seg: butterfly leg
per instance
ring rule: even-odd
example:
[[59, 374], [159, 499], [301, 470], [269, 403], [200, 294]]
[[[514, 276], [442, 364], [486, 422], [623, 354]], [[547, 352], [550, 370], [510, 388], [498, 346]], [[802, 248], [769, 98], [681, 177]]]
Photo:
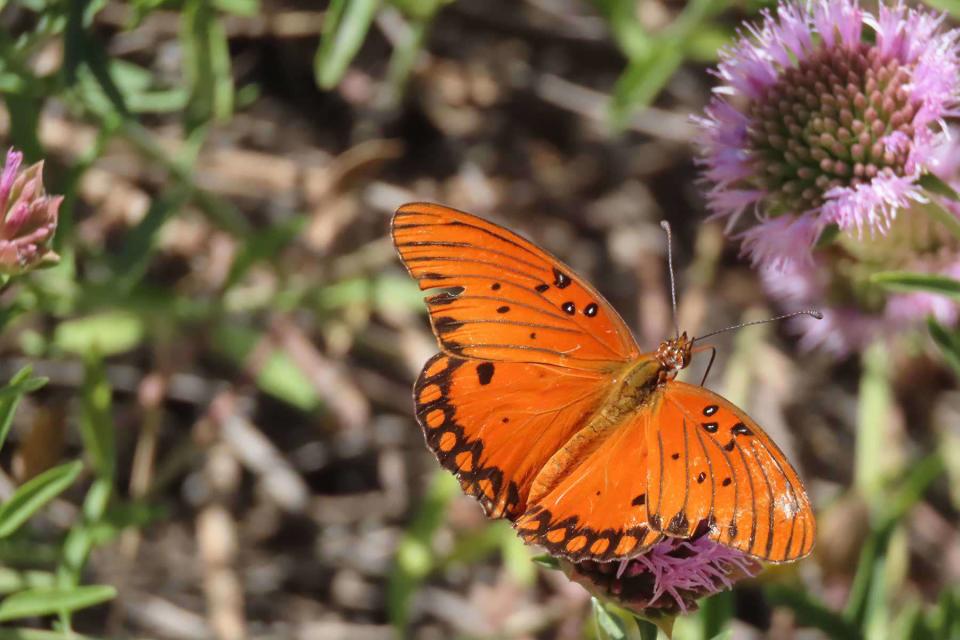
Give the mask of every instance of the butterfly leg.
[[716, 347], [713, 345], [703, 345], [695, 347], [691, 350], [691, 353], [695, 353], [705, 351], [709, 349], [711, 352], [711, 356], [701, 381], [700, 386], [704, 386], [715, 359], [716, 355]]

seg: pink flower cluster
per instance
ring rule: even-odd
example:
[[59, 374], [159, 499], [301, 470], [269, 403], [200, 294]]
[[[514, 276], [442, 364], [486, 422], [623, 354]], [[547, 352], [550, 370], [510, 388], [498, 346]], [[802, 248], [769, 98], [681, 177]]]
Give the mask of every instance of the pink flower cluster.
[[11, 275], [22, 273], [32, 268], [55, 264], [59, 258], [49, 246], [57, 227], [59, 207], [63, 200], [63, 196], [50, 196], [46, 194], [42, 180], [43, 163], [39, 162], [21, 171], [22, 154], [12, 149], [8, 151], [0, 180], [0, 211], [3, 217], [0, 226], [0, 275]]

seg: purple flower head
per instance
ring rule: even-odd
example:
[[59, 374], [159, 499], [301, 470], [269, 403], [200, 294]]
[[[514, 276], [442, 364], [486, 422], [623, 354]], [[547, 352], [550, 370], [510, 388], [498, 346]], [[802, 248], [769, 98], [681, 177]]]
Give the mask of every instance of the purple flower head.
[[0, 177], [0, 210], [2, 217], [0, 224], [0, 275], [11, 275], [25, 272], [31, 268], [55, 264], [60, 257], [48, 247], [57, 227], [59, 206], [63, 200], [62, 196], [50, 196], [46, 194], [42, 179], [43, 163], [39, 162], [21, 171], [22, 153], [10, 149]]
[[916, 181], [933, 167], [935, 151], [945, 137], [944, 119], [958, 114], [960, 99], [960, 32], [942, 30], [942, 18], [904, 5], [881, 6], [875, 15], [863, 9], [853, 0], [821, 1], [808, 3], [784, 2], [774, 15], [765, 11], [760, 25], [749, 26], [737, 43], [722, 52], [716, 75], [722, 81], [699, 123], [703, 134], [702, 177], [707, 186], [708, 205], [714, 216], [729, 218], [728, 230], [751, 225], [741, 219], [743, 211], [754, 211], [762, 223], [742, 234], [743, 246], [756, 264], [782, 271], [797, 261], [809, 261], [815, 240], [831, 224], [856, 237], [886, 232], [899, 212], [925, 197]]
[[702, 534], [689, 539], [665, 538], [637, 556], [620, 562], [599, 562], [587, 561], [576, 563], [562, 561], [561, 565], [567, 575], [595, 595], [615, 601], [623, 607], [650, 618], [689, 612], [697, 609], [696, 600], [731, 588], [737, 580], [755, 575], [761, 568], [760, 563], [748, 555], [715, 542]]

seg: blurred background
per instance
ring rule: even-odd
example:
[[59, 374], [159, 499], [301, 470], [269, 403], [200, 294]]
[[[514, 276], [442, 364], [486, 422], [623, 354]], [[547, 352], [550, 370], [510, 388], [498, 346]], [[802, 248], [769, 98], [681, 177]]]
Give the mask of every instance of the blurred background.
[[[79, 636], [176, 639], [285, 638], [307, 639], [627, 637], [598, 623], [586, 591], [536, 564], [505, 522], [490, 523], [430, 454], [412, 414], [411, 383], [435, 348], [419, 290], [397, 260], [387, 231], [395, 207], [411, 200], [436, 201], [488, 217], [535, 240], [589, 278], [621, 313], [644, 348], [653, 348], [672, 331], [661, 218], [673, 224], [681, 326], [695, 335], [785, 311], [767, 301], [755, 272], [707, 215], [696, 179], [697, 130], [690, 118], [701, 112], [716, 81], [707, 71], [740, 23], [773, 4], [753, 1], [579, 0], [335, 0], [331, 3], [290, 0], [22, 0], [0, 3], [0, 136], [32, 162], [43, 159], [47, 191], [64, 196], [55, 243], [61, 264], [10, 282], [0, 292], [2, 341], [0, 415], [11, 427], [1, 454], [0, 497], [34, 478], [46, 479], [0, 515], [24, 514], [0, 531], [0, 638], [38, 640]], [[717, 336], [718, 355], [708, 383], [762, 423], [799, 470], [818, 512], [819, 540], [811, 559], [767, 570], [677, 622], [675, 638], [706, 639], [728, 630], [736, 638], [960, 638], [960, 400], [955, 375], [924, 334], [842, 358], [800, 350], [789, 326], [774, 323]], [[705, 362], [686, 372], [698, 380]]]

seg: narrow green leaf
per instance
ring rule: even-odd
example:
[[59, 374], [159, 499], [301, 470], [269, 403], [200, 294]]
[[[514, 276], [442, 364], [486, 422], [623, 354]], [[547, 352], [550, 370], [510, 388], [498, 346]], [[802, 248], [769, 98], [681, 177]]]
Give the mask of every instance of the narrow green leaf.
[[99, 358], [91, 357], [87, 360], [83, 387], [80, 423], [80, 431], [85, 449], [90, 457], [97, 477], [113, 479], [115, 462], [114, 443], [114, 427], [111, 412], [112, 389], [106, 377], [102, 362]]
[[928, 326], [932, 339], [940, 349], [945, 361], [952, 367], [958, 377], [960, 377], [960, 334], [953, 333], [931, 317], [928, 320]]
[[949, 277], [936, 274], [917, 273], [898, 271], [889, 271], [872, 274], [871, 281], [881, 285], [892, 291], [901, 292], [928, 292], [943, 295], [960, 301], [960, 281]]
[[212, 121], [225, 121], [233, 112], [233, 83], [230, 64], [229, 47], [225, 30], [218, 18], [210, 0], [186, 0], [181, 15], [181, 44], [183, 48], [184, 76], [190, 89], [190, 97], [185, 112], [185, 125], [189, 133]]
[[724, 630], [735, 615], [735, 609], [734, 595], [732, 591], [724, 591], [701, 601], [699, 614], [702, 625], [702, 633], [701, 637], [710, 639], [719, 638], [724, 635]]
[[7, 597], [0, 604], [0, 622], [23, 618], [57, 614], [64, 612], [70, 612], [97, 605], [115, 598], [117, 594], [116, 589], [108, 585], [91, 585], [65, 589], [57, 588], [39, 588], [22, 591]]
[[363, 44], [379, 4], [379, 0], [332, 0], [326, 11], [321, 39], [314, 61], [315, 80], [320, 88], [328, 90], [337, 85], [351, 62]]
[[884, 489], [884, 480], [888, 471], [886, 463], [887, 435], [893, 400], [890, 384], [889, 359], [884, 345], [878, 342], [870, 346], [865, 352], [863, 358], [863, 370], [860, 382], [858, 402], [856, 447], [854, 453], [854, 483], [872, 507], [887, 499]]
[[[942, 225], [956, 237], [960, 239], [960, 219], [944, 207], [942, 202], [935, 197], [929, 202], [921, 205], [924, 212], [936, 222]], [[932, 195], [951, 200], [956, 203], [960, 202], [960, 195], [948, 184], [933, 174], [927, 174], [920, 178], [920, 184]]]
[[611, 124], [615, 130], [621, 130], [628, 124], [629, 118], [635, 110], [649, 105], [683, 62], [682, 51], [671, 41], [659, 38], [650, 55], [641, 59], [632, 60], [615, 85], [609, 109]]
[[57, 631], [48, 631], [29, 628], [8, 628], [6, 629], [0, 629], [0, 640], [100, 640], [95, 637], [72, 632], [66, 637], [63, 632]]
[[0, 506], [0, 538], [9, 536], [13, 533], [37, 511], [62, 492], [72, 485], [82, 470], [83, 466], [81, 461], [74, 461], [47, 470], [28, 481], [18, 488], [9, 499]]
[[556, 558], [547, 554], [539, 554], [531, 558], [532, 562], [550, 570], [560, 570], [559, 560]]
[[14, 416], [23, 395], [41, 388], [47, 383], [47, 378], [31, 377], [32, 370], [28, 365], [16, 373], [6, 387], [0, 390], [0, 448], [2, 448], [11, 427]]

